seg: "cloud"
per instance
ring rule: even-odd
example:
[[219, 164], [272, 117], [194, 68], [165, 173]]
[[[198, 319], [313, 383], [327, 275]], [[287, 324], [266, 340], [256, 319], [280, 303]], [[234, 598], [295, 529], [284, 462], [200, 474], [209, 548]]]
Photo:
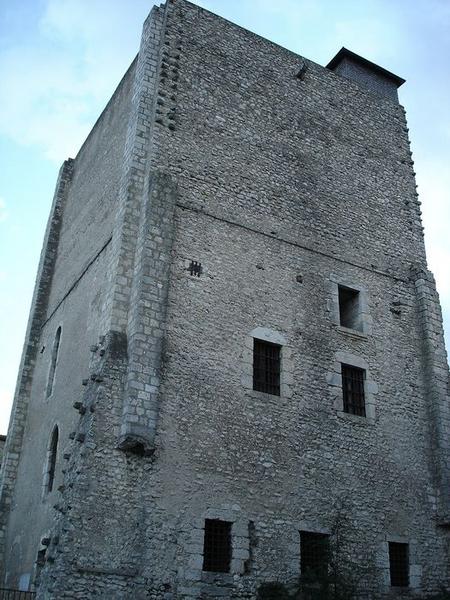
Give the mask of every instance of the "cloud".
[[8, 217], [8, 213], [6, 207], [6, 203], [0, 196], [0, 223], [5, 221]]
[[[0, 73], [3, 83], [0, 99], [3, 109], [0, 119], [0, 130], [15, 142], [25, 145], [35, 145], [42, 148], [48, 158], [59, 161], [75, 151], [88, 131], [90, 112], [87, 107], [82, 84], [75, 80], [70, 63], [63, 60], [61, 56], [46, 56], [44, 52], [37, 52], [30, 48], [23, 48], [2, 56], [0, 60]], [[27, 69], [30, 64], [34, 66], [29, 74]]]
[[393, 55], [398, 48], [402, 45], [401, 35], [401, 31], [397, 29], [394, 22], [388, 22], [380, 19], [363, 17], [346, 20], [340, 20], [335, 23], [334, 34], [336, 46], [340, 47], [344, 46], [369, 59], [376, 60], [384, 60]]
[[274, 15], [278, 15], [288, 22], [303, 20], [310, 19], [316, 16], [322, 12], [321, 6], [314, 0], [278, 0], [278, 2], [273, 2], [273, 0], [247, 0], [248, 3], [254, 7], [258, 11], [263, 11], [266, 17], [271, 14]]
[[11, 392], [5, 389], [0, 389], [0, 433], [4, 434], [7, 431], [12, 403], [13, 399]]
[[450, 220], [450, 174], [447, 165], [450, 160], [450, 155], [448, 152], [439, 158], [431, 154], [426, 157], [419, 153], [415, 161], [417, 172], [418, 190], [422, 205], [422, 217], [425, 230], [425, 240], [429, 267], [434, 274], [439, 294], [445, 323], [447, 348], [450, 349], [450, 246], [448, 232]]
[[123, 5], [119, 2], [76, 0], [48, 0], [44, 5], [43, 12], [37, 15], [30, 10], [30, 19], [35, 19], [33, 32], [22, 38], [13, 36], [0, 55], [0, 75], [2, 82], [0, 90], [0, 102], [2, 109], [0, 116], [0, 132], [19, 144], [37, 146], [49, 159], [60, 162], [68, 156], [74, 156], [136, 53], [142, 23], [151, 7], [145, 0], [133, 0], [133, 10], [123, 10]]
[[[444, 308], [450, 315], [450, 297], [448, 267], [450, 263], [450, 245], [447, 231], [450, 220], [450, 175], [446, 175], [449, 162], [450, 120], [447, 113], [448, 78], [443, 77], [449, 39], [446, 33], [450, 24], [450, 5], [446, 0], [410, 1], [368, 0], [358, 4], [351, 0], [343, 0], [338, 6], [334, 0], [225, 0], [201, 0], [200, 4], [248, 27], [312, 59], [326, 63], [342, 44], [395, 71], [401, 60], [400, 74], [411, 78], [401, 95], [406, 97], [421, 197], [423, 204], [425, 231], [430, 267], [435, 273]], [[130, 0], [125, 6], [122, 0], [44, 0], [34, 3], [14, 21], [9, 20], [0, 50], [0, 132], [19, 144], [36, 147], [48, 158], [58, 163], [68, 156], [74, 156], [136, 53], [142, 24], [152, 5], [148, 0]], [[0, 206], [0, 221], [8, 217], [4, 201]]]

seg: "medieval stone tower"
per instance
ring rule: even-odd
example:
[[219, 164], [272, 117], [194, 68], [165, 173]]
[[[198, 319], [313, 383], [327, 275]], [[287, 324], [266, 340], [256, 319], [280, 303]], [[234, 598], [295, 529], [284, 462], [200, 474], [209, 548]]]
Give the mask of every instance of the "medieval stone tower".
[[334, 552], [356, 574], [365, 598], [420, 597], [449, 584], [449, 543], [450, 525], [448, 372], [438, 297], [427, 264], [404, 111], [397, 99], [400, 78], [343, 48], [326, 68], [311, 62], [183, 0], [170, 0], [152, 10], [144, 25], [140, 51], [75, 159], [62, 165], [44, 243], [2, 469], [1, 496], [1, 569], [4, 588], [37, 589], [37, 599], [111, 599], [256, 598], [257, 587], [268, 580], [291, 584], [324, 574]]

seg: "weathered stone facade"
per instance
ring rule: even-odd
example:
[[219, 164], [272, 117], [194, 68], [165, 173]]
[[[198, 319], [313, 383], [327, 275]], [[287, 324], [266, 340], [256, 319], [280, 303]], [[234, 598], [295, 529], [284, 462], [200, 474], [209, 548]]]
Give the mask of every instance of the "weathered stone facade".
[[2, 435], [0, 435], [0, 462], [1, 462], [3, 455], [4, 447], [6, 440], [6, 436]]
[[[255, 598], [257, 586], [265, 581], [296, 582], [300, 575], [300, 531], [331, 533], [344, 510], [347, 534], [345, 553], [364, 569], [364, 598], [413, 597], [450, 586], [449, 380], [439, 303], [432, 275], [428, 272], [404, 110], [398, 103], [396, 88], [403, 80], [345, 50], [326, 69], [183, 0], [170, 0], [152, 10], [144, 26], [140, 51], [76, 158], [63, 165], [45, 240], [5, 452], [1, 490], [1, 565], [6, 587], [36, 587], [38, 599], [108, 599]], [[205, 518], [232, 522], [232, 552], [229, 573], [203, 571]], [[253, 339], [275, 343], [280, 349], [280, 396], [253, 390]], [[342, 364], [365, 370], [366, 416], [349, 414], [343, 401]], [[409, 588], [390, 587], [388, 542], [409, 544]], [[339, 285], [359, 293], [358, 326], [343, 326], [339, 314]], [[191, 262], [201, 263], [201, 272], [190, 273]]]

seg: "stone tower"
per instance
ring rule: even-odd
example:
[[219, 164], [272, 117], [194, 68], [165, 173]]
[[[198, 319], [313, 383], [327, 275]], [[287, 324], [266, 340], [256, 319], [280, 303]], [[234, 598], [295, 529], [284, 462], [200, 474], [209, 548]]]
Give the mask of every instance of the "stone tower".
[[37, 599], [110, 599], [255, 598], [257, 587], [268, 580], [291, 584], [321, 575], [333, 552], [354, 571], [366, 598], [408, 597], [449, 585], [449, 535], [450, 527], [448, 371], [438, 296], [427, 263], [404, 111], [396, 96], [403, 79], [344, 49], [324, 68], [183, 0], [170, 0], [152, 10], [144, 25], [140, 51], [75, 159], [62, 165], [45, 238], [2, 467], [0, 540], [3, 587], [37, 590]]

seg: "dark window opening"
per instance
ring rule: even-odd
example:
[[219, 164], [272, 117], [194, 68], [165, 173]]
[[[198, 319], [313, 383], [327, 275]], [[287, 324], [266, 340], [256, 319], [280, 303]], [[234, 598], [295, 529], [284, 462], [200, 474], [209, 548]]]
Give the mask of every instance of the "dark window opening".
[[42, 567], [45, 565], [46, 559], [46, 555], [47, 549], [42, 549], [37, 552], [36, 564], [38, 567]]
[[398, 586], [405, 587], [409, 586], [409, 551], [408, 544], [404, 543], [389, 542], [389, 552], [390, 574], [391, 586]]
[[356, 290], [343, 286], [338, 286], [339, 306], [340, 325], [344, 327], [357, 330], [362, 332], [362, 327], [360, 303], [360, 292]]
[[343, 406], [344, 412], [364, 417], [366, 416], [365, 405], [365, 392], [364, 388], [365, 376], [365, 370], [360, 368], [344, 364], [343, 363], [341, 369], [342, 379], [343, 401]]
[[301, 531], [300, 536], [301, 566], [301, 573], [303, 577], [314, 580], [322, 579], [326, 577], [328, 573], [329, 555], [329, 535], [326, 534]]
[[231, 533], [232, 523], [224, 521], [212, 519], [205, 519], [205, 525], [204, 538], [203, 571], [221, 572], [225, 573], [230, 571], [230, 567], [232, 551], [231, 540]]
[[59, 432], [57, 426], [55, 426], [52, 433], [50, 444], [48, 452], [47, 471], [47, 492], [51, 492], [53, 488], [55, 476], [57, 455], [58, 443]]
[[254, 339], [253, 374], [253, 389], [259, 391], [280, 396], [280, 354], [281, 346], [258, 339]]
[[56, 330], [55, 338], [53, 346], [51, 358], [51, 362], [48, 379], [46, 394], [47, 398], [52, 394], [55, 375], [57, 361], [59, 349], [61, 334], [61, 327], [58, 327], [57, 332]]

